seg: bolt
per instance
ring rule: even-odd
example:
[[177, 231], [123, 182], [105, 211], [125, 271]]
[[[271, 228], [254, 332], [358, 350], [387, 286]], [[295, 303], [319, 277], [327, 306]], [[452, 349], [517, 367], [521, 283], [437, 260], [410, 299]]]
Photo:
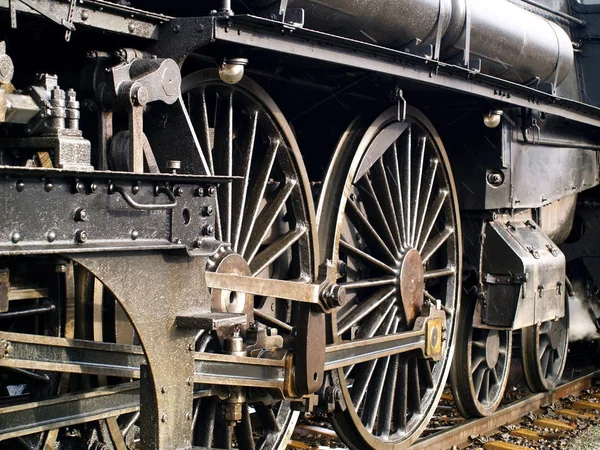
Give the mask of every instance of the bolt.
[[20, 180], [16, 182], [16, 189], [18, 192], [22, 192], [24, 190], [25, 186], [24, 182]]
[[92, 192], [96, 192], [97, 190], [97, 184], [95, 183], [91, 183], [90, 186], [90, 191]]
[[76, 188], [77, 192], [82, 193], [85, 191], [85, 187], [83, 183], [81, 182], [77, 182], [76, 184]]
[[135, 229], [131, 231], [130, 236], [132, 240], [136, 240], [139, 236], [138, 230], [137, 232]]
[[50, 192], [52, 190], [53, 186], [53, 184], [49, 181], [48, 180], [45, 184], [44, 188], [46, 192]]
[[174, 174], [176, 174], [179, 169], [180, 171], [181, 167], [181, 161], [177, 160], [168, 160], [166, 166], [168, 170], [169, 170]]
[[174, 243], [178, 245], [182, 244], [182, 239], [178, 238], [175, 238], [174, 241]]
[[194, 195], [198, 197], [200, 197], [204, 195], [204, 189], [200, 187], [199, 187], [194, 190]]
[[323, 291], [321, 298], [327, 307], [332, 308], [336, 308], [341, 306], [345, 304], [347, 299], [346, 294], [346, 289], [338, 284], [334, 284], [329, 287]]
[[67, 268], [66, 264], [57, 264], [55, 267], [56, 274], [57, 273], [66, 273], [67, 269]]
[[179, 33], [181, 29], [181, 26], [177, 24], [173, 26], [172, 29], [174, 33]]
[[88, 235], [86, 231], [84, 230], [77, 230], [75, 234], [75, 241], [79, 243], [85, 243], [88, 239]]
[[85, 221], [88, 219], [88, 215], [87, 211], [83, 208], [79, 208], [75, 211], [74, 216], [75, 220], [78, 221]]
[[56, 233], [52, 231], [49, 231], [46, 237], [48, 242], [53, 242], [56, 238]]
[[207, 188], [207, 195], [209, 196], [213, 196], [215, 194], [216, 190], [214, 186], [211, 186]]
[[182, 187], [178, 187], [174, 189], [174, 193], [175, 195], [180, 197], [183, 196], [184, 192], [184, 189]]
[[204, 211], [204, 215], [209, 216], [211, 216], [214, 212], [214, 210], [212, 206], [209, 205], [205, 207], [203, 213]]
[[188, 412], [186, 415], [186, 419], [189, 421], [191, 421], [193, 417], [192, 412]]
[[192, 386], [193, 384], [193, 378], [191, 377], [190, 376], [187, 380], [187, 382], [188, 386]]
[[190, 351], [194, 351], [194, 347], [195, 347], [194, 343], [190, 343], [188, 346], [188, 350]]
[[211, 225], [205, 225], [203, 228], [203, 234], [205, 235], [212, 236], [214, 233], [214, 227]]
[[487, 176], [487, 180], [489, 184], [496, 187], [500, 186], [503, 182], [504, 178], [502, 173], [498, 171], [490, 171]]
[[19, 232], [16, 232], [16, 231], [12, 233], [11, 238], [12, 242], [15, 244], [17, 244], [22, 238], [22, 237]]

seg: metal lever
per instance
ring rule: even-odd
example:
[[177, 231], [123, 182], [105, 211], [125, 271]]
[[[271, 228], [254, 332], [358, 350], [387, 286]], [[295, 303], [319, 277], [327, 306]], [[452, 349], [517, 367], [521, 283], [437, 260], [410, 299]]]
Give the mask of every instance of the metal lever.
[[118, 192], [126, 202], [130, 206], [135, 209], [148, 211], [155, 210], [163, 210], [172, 209], [177, 206], [177, 202], [173, 193], [167, 187], [156, 187], [156, 195], [165, 194], [171, 202], [166, 204], [141, 204], [137, 202], [128, 194], [124, 188], [111, 183], [108, 188], [108, 192], [111, 193]]

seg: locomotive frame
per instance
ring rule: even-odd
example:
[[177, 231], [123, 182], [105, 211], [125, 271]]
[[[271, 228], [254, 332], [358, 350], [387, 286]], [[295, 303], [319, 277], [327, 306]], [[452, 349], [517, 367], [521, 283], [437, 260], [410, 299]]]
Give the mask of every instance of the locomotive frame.
[[[273, 17], [234, 13], [228, 0], [204, 17], [172, 17], [100, 0], [72, 1], [0, 0], [14, 28], [31, 23], [65, 29], [69, 40], [85, 33], [108, 32], [115, 55], [99, 49], [88, 54], [93, 89], [86, 92], [97, 112], [98, 136], [92, 146], [79, 129], [79, 106], [72, 92], [62, 93], [53, 75], [42, 75], [27, 92], [11, 88], [12, 60], [3, 60], [0, 121], [18, 124], [0, 139], [0, 149], [10, 149], [0, 161], [3, 218], [0, 224], [0, 255], [11, 270], [0, 273], [0, 318], [20, 313], [10, 307], [19, 294], [10, 290], [10, 273], [20, 273], [15, 261], [25, 257], [57, 268], [58, 278], [29, 298], [62, 298], [66, 305], [43, 303], [42, 308], [66, 314], [51, 333], [0, 331], [0, 368], [32, 378], [62, 372], [62, 386], [72, 373], [98, 377], [98, 387], [77, 395], [54, 389], [55, 398], [0, 408], [0, 440], [35, 436], [30, 448], [69, 446], [65, 428], [99, 423], [92, 441], [127, 449], [125, 430], [139, 423], [143, 448], [169, 449], [216, 446], [271, 449], [283, 447], [300, 412], [317, 407], [332, 413], [337, 431], [352, 448], [407, 448], [427, 423], [448, 375], [459, 322], [482, 331], [488, 362], [488, 394], [479, 397], [469, 357], [451, 368], [463, 415], [486, 415], [496, 408], [506, 382], [507, 359], [499, 376], [496, 366], [511, 349], [511, 331], [521, 329], [529, 384], [536, 390], [551, 389], [559, 380], [566, 357], [565, 297], [572, 291], [565, 264], [583, 260], [591, 278], [597, 277], [591, 255], [564, 255], [558, 246], [570, 235], [578, 194], [600, 185], [597, 137], [600, 107], [558, 96], [554, 85], [520, 84], [485, 74], [467, 46], [458, 62], [441, 61], [438, 46], [411, 47], [403, 51], [303, 28], [303, 13], [282, 1]], [[375, 98], [376, 118], [355, 120], [345, 131], [332, 157], [318, 209], [314, 206], [304, 159], [324, 165], [318, 150], [301, 152], [295, 137], [314, 144], [307, 125], [292, 130], [281, 111], [260, 85], [244, 78], [229, 90], [217, 75], [228, 64], [265, 80], [279, 78], [276, 57], [292, 68], [309, 67], [310, 80], [285, 79], [295, 87], [327, 91], [330, 99], [348, 92], [356, 99]], [[100, 310], [116, 299], [122, 314], [114, 329], [129, 321], [136, 338], [127, 344], [103, 339], [105, 313], [92, 312], [93, 334], [73, 330], [72, 303], [83, 311], [88, 294]], [[264, 170], [250, 171], [261, 163], [251, 149], [236, 160], [246, 172], [236, 174], [233, 141], [265, 135]], [[25, 167], [14, 154], [50, 150], [55, 166]], [[435, 131], [461, 101], [468, 110], [453, 130]], [[219, 129], [194, 122], [193, 107], [228, 124]], [[376, 289], [373, 306], [357, 306], [356, 289]], [[582, 27], [584, 20], [544, 8], [557, 22]], [[551, 335], [550, 371], [535, 366], [546, 357], [539, 341]], [[464, 319], [459, 308], [462, 275], [471, 289]], [[238, 110], [255, 121], [246, 129], [232, 127]], [[193, 431], [203, 407], [216, 415], [200, 425], [211, 432]], [[258, 417], [267, 433], [255, 441], [251, 417]], [[347, 81], [340, 89], [329, 88], [331, 73]], [[458, 347], [476, 345], [477, 338], [459, 335]], [[396, 193], [390, 183], [407, 181], [409, 191]], [[548, 160], [538, 178], [530, 177], [539, 162]], [[106, 377], [141, 380], [112, 385]], [[220, 67], [181, 77], [194, 67]], [[44, 123], [23, 131], [40, 113]], [[15, 44], [21, 62], [27, 42]], [[396, 283], [393, 293], [382, 294], [380, 287]], [[428, 107], [427, 117], [406, 104]], [[345, 380], [353, 369], [355, 386], [350, 389]], [[200, 106], [191, 104], [194, 91], [200, 92]], [[465, 155], [466, 142], [481, 152]], [[367, 194], [386, 208], [362, 201]], [[406, 371], [389, 376], [389, 365]], [[224, 160], [210, 154], [218, 145]], [[214, 104], [206, 99], [206, 92], [216, 93]], [[256, 416], [250, 412], [249, 399], [256, 403]], [[378, 412], [365, 413], [363, 401]], [[353, 242], [341, 237], [350, 228]], [[372, 255], [359, 250], [365, 241]], [[398, 213], [392, 221], [384, 209]], [[489, 379], [494, 371], [498, 388]]]

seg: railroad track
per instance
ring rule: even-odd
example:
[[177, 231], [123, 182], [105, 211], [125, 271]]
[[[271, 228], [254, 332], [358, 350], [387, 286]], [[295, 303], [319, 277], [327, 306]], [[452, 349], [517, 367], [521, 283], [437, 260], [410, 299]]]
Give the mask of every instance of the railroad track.
[[[432, 434], [417, 441], [410, 449], [415, 450], [442, 450], [481, 447], [485, 450], [520, 450], [530, 448], [527, 443], [534, 443], [540, 439], [557, 440], [566, 433], [577, 429], [577, 422], [581, 420], [594, 420], [600, 418], [600, 394], [586, 393], [585, 391], [596, 385], [596, 381], [600, 376], [599, 370], [571, 380], [548, 392], [528, 395], [505, 406], [489, 417], [467, 420], [442, 431], [431, 430]], [[296, 431], [297, 435], [313, 435], [320, 434], [324, 440], [336, 441], [335, 432], [327, 428], [311, 425], [298, 425]], [[288, 448], [293, 449], [312, 449], [317, 447], [293, 440]], [[520, 442], [520, 445], [494, 438], [499, 434], [508, 435], [513, 439]], [[547, 407], [560, 402], [563, 406], [555, 408], [551, 418], [546, 412]]]

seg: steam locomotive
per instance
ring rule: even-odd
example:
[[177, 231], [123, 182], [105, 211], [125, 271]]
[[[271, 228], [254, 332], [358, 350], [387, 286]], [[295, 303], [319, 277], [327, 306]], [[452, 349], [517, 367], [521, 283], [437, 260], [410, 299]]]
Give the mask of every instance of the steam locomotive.
[[597, 339], [599, 329], [600, 229], [600, 85], [597, 81], [600, 0], [224, 0], [216, 1], [0, 0], [0, 439], [0, 448], [53, 449], [284, 449], [300, 416], [307, 411], [327, 412], [338, 435], [350, 449], [406, 449], [418, 439], [433, 414], [448, 380], [459, 410], [466, 418], [492, 415], [503, 399], [513, 356], [519, 356], [527, 383], [534, 393], [553, 389], [561, 380], [571, 339]]

